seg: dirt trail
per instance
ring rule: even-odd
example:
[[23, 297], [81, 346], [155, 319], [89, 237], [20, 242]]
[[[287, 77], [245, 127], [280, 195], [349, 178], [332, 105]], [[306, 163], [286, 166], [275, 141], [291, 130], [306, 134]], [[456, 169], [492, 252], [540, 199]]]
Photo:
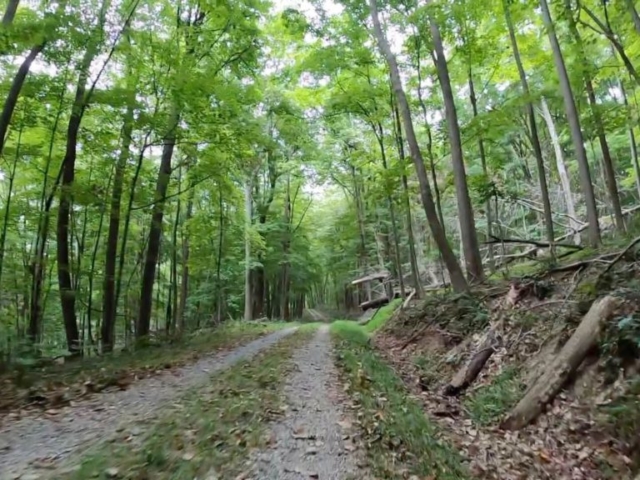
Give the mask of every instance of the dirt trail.
[[224, 354], [212, 355], [183, 368], [138, 381], [125, 391], [106, 392], [76, 404], [72, 407], [63, 408], [53, 415], [30, 413], [20, 419], [10, 415], [0, 416], [0, 480], [23, 478], [36, 478], [37, 470], [58, 465], [72, 454], [77, 454], [101, 440], [109, 437], [118, 432], [129, 431], [131, 435], [141, 435], [143, 426], [136, 426], [135, 423], [151, 418], [160, 407], [183, 394], [185, 390], [204, 382], [213, 372], [226, 368], [238, 361], [252, 356], [293, 332], [295, 328], [277, 331]]
[[350, 429], [350, 421], [344, 417], [340, 404], [340, 391], [337, 380], [337, 374], [333, 361], [328, 326], [322, 326], [312, 341], [294, 355], [293, 361], [297, 370], [288, 380], [285, 389], [288, 407], [284, 419], [273, 425], [270, 440], [271, 448], [255, 455], [252, 476], [254, 480], [293, 480], [312, 479], [329, 480], [366, 479], [366, 475], [358, 466], [356, 449], [350, 438], [346, 435]]

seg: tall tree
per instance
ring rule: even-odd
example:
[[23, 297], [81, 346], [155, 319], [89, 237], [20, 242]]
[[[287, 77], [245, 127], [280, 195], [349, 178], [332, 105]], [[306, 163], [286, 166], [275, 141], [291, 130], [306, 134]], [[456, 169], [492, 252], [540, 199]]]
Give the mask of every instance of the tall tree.
[[370, 12], [379, 49], [387, 61], [390, 71], [395, 98], [403, 121], [409, 147], [419, 181], [422, 201], [434, 239], [443, 257], [446, 266], [449, 272], [453, 288], [457, 291], [467, 291], [468, 285], [460, 267], [442, 229], [432, 197], [424, 164], [413, 126], [409, 105], [405, 94], [396, 59], [383, 32], [378, 15], [377, 0], [369, 0]]
[[474, 216], [468, 189], [464, 161], [460, 131], [456, 107], [450, 77], [439, 26], [433, 15], [429, 13], [429, 23], [435, 55], [434, 59], [437, 73], [443, 97], [448, 128], [455, 185], [460, 227], [467, 273], [471, 281], [480, 281], [484, 279], [484, 275], [475, 226]]
[[546, 0], [539, 0], [544, 24], [547, 31], [552, 50], [555, 65], [565, 106], [565, 109], [580, 173], [580, 180], [587, 210], [587, 219], [588, 223], [587, 234], [590, 245], [597, 246], [601, 241], [595, 197], [590, 171], [581, 128], [580, 120], [561, 49], [556, 34], [550, 11]]

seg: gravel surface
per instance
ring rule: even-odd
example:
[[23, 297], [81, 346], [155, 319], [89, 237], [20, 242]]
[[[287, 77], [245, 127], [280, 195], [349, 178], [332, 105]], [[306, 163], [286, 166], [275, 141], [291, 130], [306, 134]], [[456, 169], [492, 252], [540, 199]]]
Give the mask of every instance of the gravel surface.
[[285, 389], [288, 407], [284, 419], [273, 425], [270, 439], [270, 448], [254, 456], [253, 480], [294, 480], [309, 479], [332, 480], [362, 479], [367, 478], [358, 466], [356, 448], [348, 434], [351, 429], [350, 421], [345, 417], [340, 404], [340, 391], [335, 367], [333, 363], [332, 347], [327, 326], [322, 326], [313, 340], [293, 355], [296, 371], [288, 380]]
[[228, 367], [241, 359], [249, 358], [293, 332], [295, 328], [277, 331], [229, 352], [203, 358], [193, 364], [135, 382], [125, 391], [105, 392], [71, 406], [59, 410], [53, 415], [31, 412], [20, 418], [10, 414], [0, 418], [0, 480], [21, 478], [35, 479], [38, 471], [42, 472], [57, 465], [72, 454], [76, 454], [117, 432], [130, 431], [131, 435], [141, 435], [143, 426], [134, 424], [152, 417], [158, 408], [178, 397], [186, 390], [206, 381], [213, 372]]

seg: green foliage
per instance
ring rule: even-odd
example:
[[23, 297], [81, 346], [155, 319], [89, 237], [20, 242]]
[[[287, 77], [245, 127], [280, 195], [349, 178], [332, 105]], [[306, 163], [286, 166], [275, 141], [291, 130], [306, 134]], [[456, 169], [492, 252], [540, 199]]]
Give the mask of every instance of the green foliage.
[[519, 377], [520, 372], [516, 367], [510, 366], [504, 369], [488, 384], [477, 389], [464, 399], [464, 405], [473, 421], [480, 425], [489, 425], [498, 421], [500, 417], [512, 408], [522, 396], [524, 389]]
[[444, 480], [470, 478], [469, 474], [461, 466], [461, 459], [453, 448], [439, 439], [437, 429], [428, 419], [419, 404], [409, 396], [402, 381], [388, 365], [378, 357], [368, 345], [368, 338], [365, 332], [352, 323], [335, 323], [331, 327], [335, 337], [338, 362], [351, 393], [357, 401], [360, 412], [360, 421], [367, 440], [368, 454], [374, 473], [382, 478], [395, 479], [404, 478], [405, 473], [425, 477], [433, 476]]
[[392, 316], [398, 308], [403, 302], [403, 299], [394, 299], [389, 303], [381, 308], [379, 310], [371, 320], [363, 327], [366, 332], [370, 334], [373, 333], [383, 327], [385, 324]]

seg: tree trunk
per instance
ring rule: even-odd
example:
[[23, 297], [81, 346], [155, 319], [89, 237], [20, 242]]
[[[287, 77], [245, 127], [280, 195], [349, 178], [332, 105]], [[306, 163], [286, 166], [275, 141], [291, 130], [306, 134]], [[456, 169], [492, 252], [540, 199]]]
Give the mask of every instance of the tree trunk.
[[509, 7], [508, 0], [503, 0], [506, 21], [508, 26], [510, 39], [515, 61], [518, 69], [521, 84], [524, 95], [528, 99], [526, 107], [531, 136], [531, 141], [535, 156], [542, 199], [547, 239], [550, 245], [550, 250], [552, 257], [556, 255], [553, 246], [555, 237], [553, 226], [553, 220], [549, 195], [544, 165], [533, 104], [530, 99], [530, 93], [526, 74], [522, 63]]
[[429, 15], [429, 21], [435, 53], [435, 62], [440, 86], [442, 91], [448, 127], [448, 131], [451, 147], [451, 153], [460, 225], [462, 230], [465, 262], [468, 277], [471, 282], [484, 280], [484, 275], [474, 220], [474, 216], [467, 184], [460, 132], [454, 98], [442, 41], [439, 28], [433, 16]]
[[[171, 275], [173, 279], [170, 285], [170, 294], [172, 298], [172, 303], [173, 307], [172, 314], [170, 319], [172, 332], [175, 332], [178, 323], [178, 285], [177, 281], [178, 277], [177, 269], [178, 257], [178, 231], [181, 220], [181, 200], [180, 195], [178, 195], [176, 205], [176, 212], [172, 235], [171, 266]], [[182, 167], [178, 167], [178, 191], [181, 191], [182, 179]]]
[[[224, 234], [224, 208], [222, 192], [222, 188], [219, 184], [219, 231], [217, 255], [216, 262], [216, 278], [217, 300], [216, 306], [217, 308], [217, 318], [220, 323], [222, 320], [222, 315], [223, 295], [224, 289], [221, 283], [221, 274], [222, 258]], [[246, 274], [245, 283], [245, 290], [248, 286], [249, 288], [246, 292], [250, 292], [250, 271], [249, 269]], [[251, 206], [250, 187], [249, 189], [248, 204], [250, 214]], [[248, 215], [248, 225], [250, 229], [251, 215]], [[250, 242], [248, 248], [249, 248], [248, 255], [246, 259], [250, 260]], [[250, 261], [247, 261], [247, 268], [249, 268]], [[245, 300], [245, 309], [247, 305]], [[245, 243], [245, 249], [247, 246]]]
[[478, 375], [488, 360], [495, 351], [497, 340], [496, 332], [498, 327], [492, 327], [483, 337], [476, 352], [472, 355], [468, 362], [460, 368], [451, 381], [445, 388], [443, 393], [446, 395], [456, 395], [468, 388]]
[[403, 200], [406, 212], [406, 221], [407, 237], [409, 248], [409, 253], [411, 268], [412, 281], [416, 294], [416, 298], [423, 298], [424, 292], [420, 280], [419, 268], [415, 248], [415, 239], [413, 229], [413, 225], [407, 177], [404, 171], [406, 161], [404, 149], [404, 140], [402, 134], [402, 128], [398, 110], [392, 98], [392, 107], [394, 114], [394, 121], [398, 153], [402, 169]]
[[601, 116], [598, 110], [595, 91], [592, 80], [591, 66], [587, 57], [581, 37], [571, 11], [571, 4], [570, 0], [565, 0], [565, 7], [568, 19], [569, 29], [578, 48], [579, 56], [579, 60], [583, 66], [583, 78], [586, 89], [588, 102], [590, 107], [603, 157], [603, 162], [605, 182], [615, 221], [616, 228], [621, 231], [625, 229], [617, 184], [615, 176], [615, 172]]
[[5, 12], [2, 19], [2, 26], [5, 28], [9, 27], [12, 23], [19, 5], [20, 0], [9, 0], [6, 7]]
[[[189, 233], [188, 232], [183, 232], [182, 245], [182, 265], [180, 298], [178, 310], [179, 327], [181, 331], [185, 331], [186, 313], [186, 306], [189, 293], [189, 258], [190, 254], [189, 239]], [[188, 199], [184, 223], [188, 224], [191, 219], [193, 212], [193, 205], [194, 193], [193, 184], [191, 184], [191, 190]]]
[[23, 61], [18, 70], [12, 82], [0, 116], [0, 155], [3, 153], [6, 139], [6, 136], [20, 93], [33, 62], [43, 49], [46, 43], [42, 42], [33, 47]]
[[[107, 236], [105, 258], [105, 268], [103, 288], [101, 339], [103, 353], [107, 353], [113, 350], [115, 342], [115, 327], [117, 308], [115, 277], [116, 272], [117, 254], [120, 223], [121, 199], [123, 190], [124, 176], [127, 163], [130, 156], [130, 148], [133, 128], [135, 95], [135, 91], [131, 90], [123, 124], [120, 153], [116, 164], [110, 205], [109, 224]], [[124, 251], [120, 253], [124, 255]]]
[[428, 181], [426, 171], [413, 126], [409, 105], [405, 95], [397, 63], [383, 32], [378, 16], [377, 0], [369, 0], [370, 10], [378, 45], [389, 66], [396, 100], [404, 125], [408, 143], [421, 188], [421, 195], [425, 211], [432, 233], [449, 271], [452, 285], [455, 291], [462, 292], [468, 290], [468, 285], [456, 258], [447, 240], [438, 217]]
[[157, 180], [151, 221], [149, 233], [147, 250], [145, 258], [140, 297], [140, 305], [135, 338], [139, 339], [148, 336], [150, 329], [150, 325], [152, 310], [154, 281], [159, 255], [163, 223], [165, 200], [170, 180], [172, 158], [176, 140], [176, 133], [179, 123], [180, 113], [176, 104], [172, 105], [166, 136], [163, 141], [163, 148]]
[[[393, 234], [394, 248], [394, 256], [397, 276], [399, 280], [399, 284], [402, 298], [405, 297], [404, 275], [402, 267], [401, 256], [399, 245], [398, 231], [395, 213], [395, 208], [393, 199], [385, 184], [385, 190], [387, 194], [387, 201]], [[384, 132], [382, 124], [378, 122], [378, 134], [377, 134], [384, 171], [388, 172], [387, 158], [384, 143]]]
[[81, 355], [79, 332], [75, 311], [76, 293], [72, 285], [69, 240], [69, 230], [72, 199], [72, 192], [75, 175], [75, 165], [77, 150], [78, 135], [86, 103], [85, 95], [89, 69], [97, 50], [95, 45], [90, 44], [86, 51], [81, 64], [75, 96], [67, 131], [66, 150], [62, 165], [62, 178], [57, 223], [57, 252], [58, 278], [62, 312], [68, 349], [73, 355]]
[[252, 282], [251, 253], [251, 236], [252, 214], [252, 187], [250, 179], [246, 181], [245, 188], [245, 295], [244, 318], [247, 321], [252, 320], [253, 316]]
[[[633, 120], [629, 114], [629, 123], [628, 127], [630, 148], [631, 157], [633, 165], [636, 178], [636, 185], [638, 193], [640, 197], [640, 165], [638, 157], [638, 153], [635, 135], [634, 133]], [[622, 81], [619, 81], [619, 85], [622, 97], [623, 103], [628, 114], [629, 112], [629, 105], [625, 89]]]
[[594, 247], [600, 243], [600, 230], [598, 222], [598, 216], [592, 182], [578, 113], [563, 57], [548, 7], [547, 0], [540, 0], [540, 4], [544, 23], [547, 30], [550, 43], [563, 97], [567, 116], [579, 169], [581, 183], [587, 211], [588, 228], [587, 230], [589, 242]]
[[[469, 78], [470, 100], [472, 107], [474, 118], [478, 118], [477, 99], [475, 93], [473, 78], [471, 67], [469, 67]], [[478, 140], [479, 153], [480, 153], [482, 169], [486, 179], [489, 179], [487, 168], [486, 155], [484, 143], [481, 133]], [[491, 197], [488, 197], [485, 203], [487, 226], [487, 239], [491, 238], [493, 234], [492, 229]], [[494, 272], [494, 250], [493, 245], [489, 244], [488, 248], [489, 271]]]
[[636, 9], [634, 4], [634, 0], [625, 0], [625, 4], [628, 10], [633, 22], [636, 32], [640, 34], [640, 17]]
[[8, 181], [7, 194], [5, 205], [2, 229], [0, 236], [0, 282], [1, 280], [3, 271], [4, 263], [6, 240], [8, 228], [8, 224], [11, 210], [11, 203], [16, 172], [17, 164], [20, 157], [20, 149], [22, 141], [22, 136], [24, 128], [24, 120], [20, 126], [17, 143], [16, 151], [9, 175]]
[[541, 103], [541, 108], [542, 114], [547, 126], [555, 154], [557, 168], [565, 201], [567, 212], [569, 216], [569, 225], [574, 231], [574, 242], [580, 245], [580, 235], [578, 232], [580, 225], [578, 221], [571, 189], [570, 180], [566, 168], [560, 143], [553, 119], [549, 110], [546, 100], [542, 96]]
[[531, 386], [516, 406], [509, 414], [500, 427], [505, 429], [516, 430], [524, 427], [537, 418], [547, 404], [551, 402], [596, 343], [603, 323], [612, 315], [618, 303], [617, 298], [610, 296], [606, 296], [594, 302], [589, 311], [583, 318], [578, 327], [549, 366], [545, 369], [545, 373]]

